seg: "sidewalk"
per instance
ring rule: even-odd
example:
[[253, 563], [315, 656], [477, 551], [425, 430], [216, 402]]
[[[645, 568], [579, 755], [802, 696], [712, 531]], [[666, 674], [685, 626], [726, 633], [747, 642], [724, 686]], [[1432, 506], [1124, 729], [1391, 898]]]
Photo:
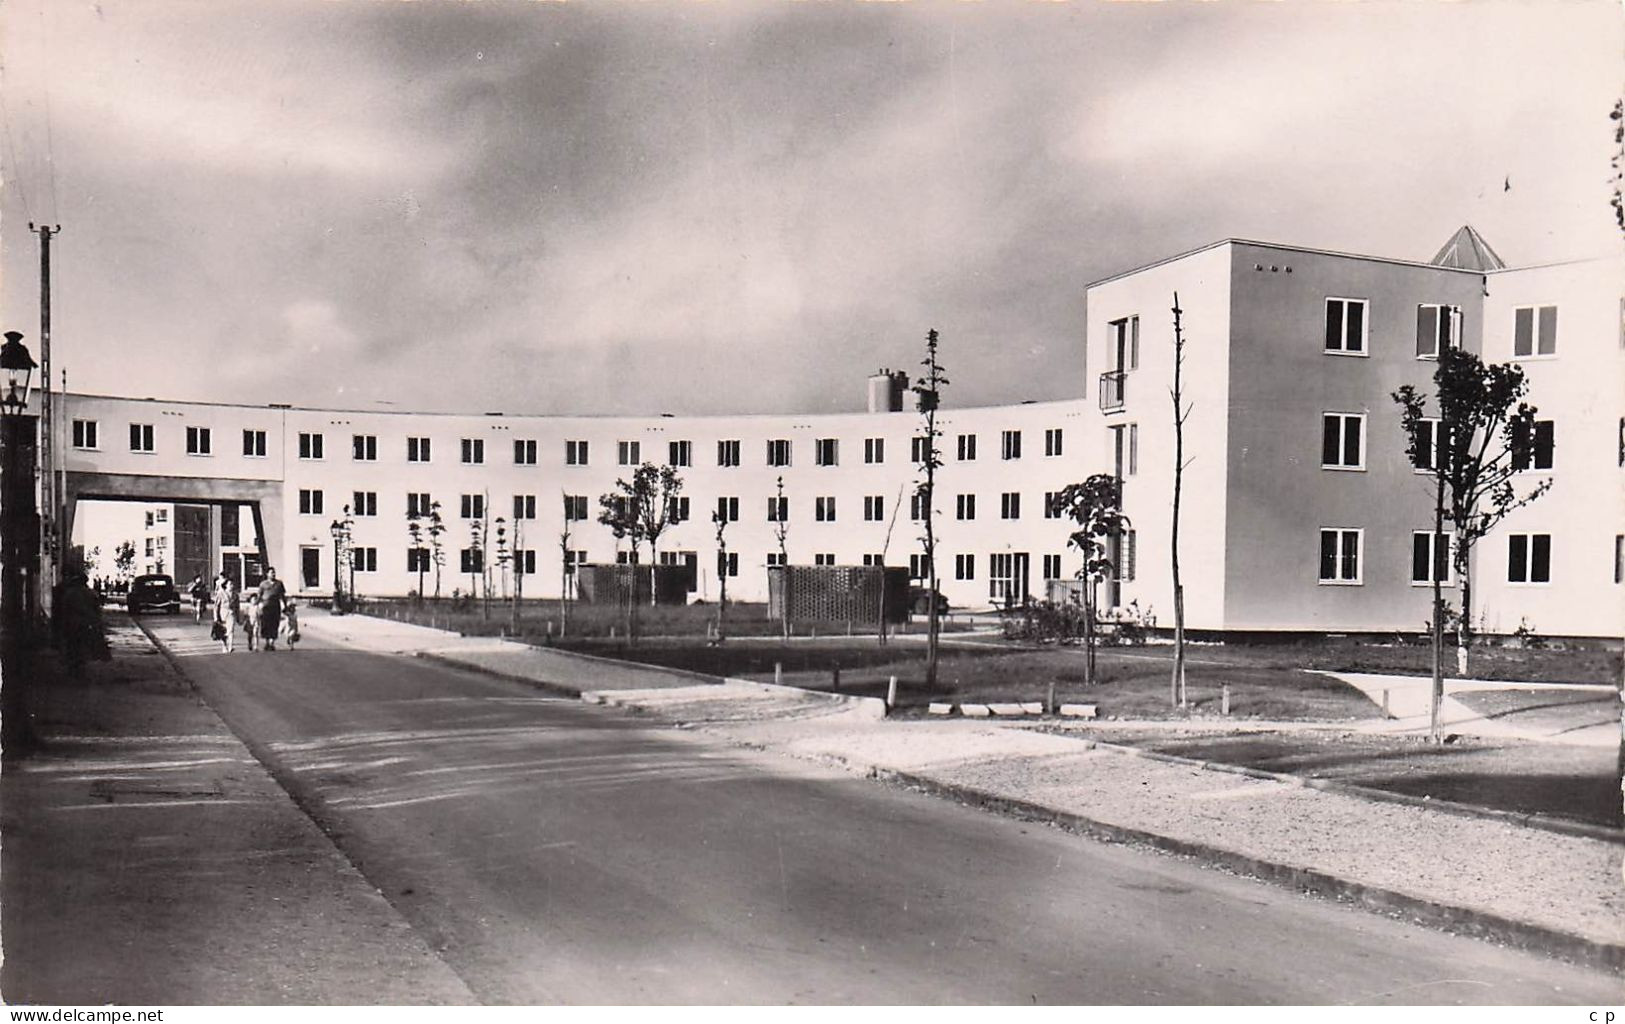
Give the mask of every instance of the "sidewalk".
[[34, 669], [29, 695], [42, 748], [0, 771], [0, 898], [5, 958], [0, 968], [0, 992], [6, 1004], [227, 1004], [473, 1004], [475, 997], [306, 816], [136, 627], [125, 624], [110, 631], [114, 657], [71, 677], [44, 656]]
[[[1124, 749], [986, 720], [882, 720], [873, 699], [773, 693], [783, 689], [731, 679], [725, 686], [640, 667], [619, 676], [620, 688], [594, 690], [579, 681], [605, 677], [604, 660], [508, 643], [448, 638], [424, 646], [435, 658], [650, 714], [748, 746], [828, 763], [987, 807], [1055, 823], [1111, 840], [1140, 842], [1267, 879], [1454, 930], [1620, 969], [1625, 963], [1625, 890], [1621, 886], [1622, 846], [1599, 838], [1560, 834], [1507, 821], [1455, 815], [1272, 779], [1205, 770], [1200, 764], [1134, 756]], [[389, 631], [357, 622], [346, 625], [351, 642], [377, 649]], [[663, 674], [661, 685], [636, 690], [624, 683]]]

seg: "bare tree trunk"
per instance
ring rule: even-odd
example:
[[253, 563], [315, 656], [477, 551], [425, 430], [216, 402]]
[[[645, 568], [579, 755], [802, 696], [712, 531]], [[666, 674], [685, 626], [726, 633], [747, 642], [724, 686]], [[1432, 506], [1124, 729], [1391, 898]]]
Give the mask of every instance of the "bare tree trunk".
[[1171, 704], [1175, 707], [1186, 706], [1184, 619], [1184, 607], [1179, 555], [1179, 538], [1182, 490], [1183, 452], [1183, 426], [1185, 415], [1182, 406], [1182, 384], [1183, 340], [1180, 308], [1177, 292], [1175, 291], [1173, 309], [1175, 339], [1173, 400], [1175, 435], [1175, 464], [1170, 545], [1175, 617], [1175, 646], [1171, 682]]

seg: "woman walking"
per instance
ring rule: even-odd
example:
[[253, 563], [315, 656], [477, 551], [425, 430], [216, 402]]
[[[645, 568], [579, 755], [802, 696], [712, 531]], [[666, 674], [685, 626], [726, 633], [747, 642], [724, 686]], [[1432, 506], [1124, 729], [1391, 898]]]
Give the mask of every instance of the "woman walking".
[[268, 651], [274, 650], [281, 622], [286, 595], [285, 585], [278, 579], [274, 567], [268, 567], [258, 590], [259, 635], [264, 642], [264, 649]]
[[236, 585], [223, 571], [216, 579], [213, 603], [213, 619], [212, 636], [221, 642], [223, 653], [231, 653], [234, 649], [235, 632], [240, 611], [240, 597]]

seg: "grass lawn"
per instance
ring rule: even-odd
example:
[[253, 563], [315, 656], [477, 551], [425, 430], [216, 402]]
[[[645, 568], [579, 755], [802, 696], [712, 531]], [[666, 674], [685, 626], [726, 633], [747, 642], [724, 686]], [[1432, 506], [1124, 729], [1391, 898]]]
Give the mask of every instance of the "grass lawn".
[[[626, 610], [620, 606], [570, 603], [567, 617], [558, 600], [527, 600], [523, 602], [517, 634], [512, 629], [511, 603], [492, 600], [488, 616], [480, 602], [466, 599], [455, 603], [449, 598], [439, 601], [363, 600], [359, 613], [451, 630], [468, 635], [515, 635], [538, 643], [560, 638], [625, 639], [627, 628]], [[691, 604], [687, 605], [640, 605], [637, 611], [637, 632], [642, 638], [679, 637], [703, 640], [717, 615], [716, 604]], [[766, 603], [728, 603], [726, 629], [729, 636], [778, 637], [782, 624], [768, 618]], [[798, 621], [791, 624], [794, 637], [849, 635], [869, 630], [871, 643], [873, 625], [842, 622]], [[903, 632], [924, 633], [924, 621], [900, 627]], [[968, 623], [948, 623], [948, 631], [969, 629]]]
[[1399, 793], [1520, 813], [1543, 813], [1591, 824], [1616, 827], [1620, 824], [1620, 797], [1614, 781], [1615, 749], [1465, 737], [1449, 745], [1435, 746], [1416, 738], [1328, 732], [1271, 732], [1240, 734], [1177, 734], [1164, 730], [1095, 730], [1068, 728], [1069, 733], [1195, 759], [1344, 782]]
[[899, 707], [902, 714], [923, 714], [931, 701], [984, 702], [1045, 700], [1053, 679], [1058, 702], [1096, 703], [1102, 716], [1161, 718], [1218, 715], [1223, 684], [1230, 687], [1231, 716], [1275, 720], [1355, 720], [1375, 716], [1379, 709], [1355, 689], [1330, 678], [1293, 669], [1228, 666], [1213, 670], [1194, 667], [1187, 673], [1191, 710], [1177, 713], [1168, 706], [1168, 667], [1164, 661], [1106, 649], [1097, 654], [1098, 680], [1092, 688], [1083, 686], [1083, 654], [1078, 648], [1015, 649], [991, 645], [953, 644], [942, 648], [936, 687], [925, 687], [925, 646], [915, 641], [899, 641], [883, 647], [873, 640], [849, 641], [843, 639], [791, 642], [732, 640], [717, 648], [680, 640], [652, 640], [629, 646], [586, 642], [565, 644], [569, 649], [712, 674], [773, 681], [775, 663], [782, 665], [783, 683], [821, 691], [836, 689], [835, 669], [839, 669], [840, 692], [883, 697], [893, 674], [899, 681]]

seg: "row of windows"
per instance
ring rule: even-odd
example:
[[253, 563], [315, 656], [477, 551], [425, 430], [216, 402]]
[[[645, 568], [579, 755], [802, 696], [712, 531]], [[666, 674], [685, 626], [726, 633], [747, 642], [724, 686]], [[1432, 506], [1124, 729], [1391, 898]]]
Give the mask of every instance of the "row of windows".
[[[1366, 414], [1349, 413], [1323, 413], [1321, 467], [1328, 469], [1362, 470], [1366, 469], [1365, 454]], [[1554, 420], [1539, 420], [1532, 423], [1532, 429], [1520, 432], [1513, 440], [1510, 453], [1514, 470], [1550, 470], [1554, 467], [1555, 435]], [[1438, 469], [1439, 431], [1442, 421], [1424, 418], [1414, 463], [1417, 468], [1424, 471]]]
[[[318, 488], [300, 488], [297, 494], [300, 515], [326, 515], [325, 491]], [[428, 518], [438, 507], [427, 492], [407, 492], [405, 506], [408, 519]], [[377, 517], [377, 491], [355, 490], [347, 511], [355, 517]], [[486, 496], [482, 493], [460, 494], [459, 518], [482, 519], [486, 516]], [[589, 496], [563, 494], [563, 513], [567, 521], [586, 521], [589, 517]], [[884, 495], [863, 496], [863, 521], [885, 522], [887, 505]], [[1000, 493], [1000, 519], [1016, 520], [1022, 517], [1022, 496], [1020, 492]], [[838, 507], [835, 496], [814, 497], [814, 521], [836, 523]], [[717, 497], [716, 517], [730, 523], [740, 519], [740, 499], [734, 495]], [[767, 522], [787, 522], [790, 518], [790, 498], [774, 496], [767, 498]], [[969, 521], [977, 519], [977, 494], [956, 494], [955, 519]], [[513, 495], [513, 519], [536, 519], [536, 495]], [[668, 521], [674, 524], [691, 519], [691, 502], [687, 495], [670, 498]], [[1057, 503], [1057, 491], [1044, 492], [1044, 519], [1063, 518]], [[911, 520], [923, 521], [924, 499], [916, 493], [911, 503]]]
[[[73, 447], [96, 451], [100, 446], [98, 420], [72, 420]], [[318, 432], [298, 433], [298, 459], [306, 461], [325, 460], [325, 435]], [[212, 427], [187, 426], [186, 431], [186, 453], [194, 455], [212, 455]], [[156, 452], [154, 425], [131, 423], [129, 427], [130, 451], [147, 453]], [[766, 465], [785, 468], [793, 464], [791, 439], [773, 439], [766, 442]], [[378, 436], [357, 433], [352, 436], [352, 461], [378, 461]], [[819, 466], [840, 465], [839, 438], [814, 439], [814, 463]], [[415, 436], [406, 438], [406, 462], [431, 463], [433, 450], [431, 437]], [[461, 438], [460, 455], [462, 464], [481, 465], [486, 463], [485, 438]], [[693, 466], [693, 442], [686, 440], [668, 441], [667, 464], [677, 467]], [[514, 439], [511, 446], [514, 465], [537, 465], [538, 441], [531, 439]], [[717, 440], [717, 466], [736, 467], [742, 465], [740, 440]], [[243, 455], [251, 457], [267, 456], [267, 431], [247, 429], [243, 431]], [[565, 443], [565, 465], [582, 466], [590, 464], [589, 441], [568, 439]], [[1022, 430], [1006, 430], [1001, 433], [1001, 455], [1006, 461], [1022, 458]], [[617, 441], [617, 463], [626, 467], [642, 464], [642, 443], [637, 441]], [[880, 464], [885, 462], [885, 438], [864, 439], [864, 463]], [[1054, 458], [1063, 454], [1063, 430], [1053, 428], [1045, 430], [1045, 456]], [[976, 434], [962, 434], [958, 436], [958, 457], [962, 462], [976, 459]], [[924, 462], [927, 448], [924, 437], [915, 437], [911, 453], [914, 462]]]
[[[1326, 584], [1357, 585], [1363, 583], [1362, 570], [1364, 530], [1355, 528], [1327, 528], [1320, 531], [1318, 582]], [[1547, 534], [1509, 534], [1507, 540], [1507, 582], [1544, 584], [1551, 582], [1551, 536]], [[1432, 531], [1417, 531], [1412, 534], [1411, 570], [1410, 581], [1416, 585], [1430, 584], [1436, 580], [1446, 586], [1455, 586], [1451, 556], [1454, 535], [1448, 532], [1436, 536]]]
[[[1326, 300], [1324, 350], [1328, 353], [1363, 356], [1369, 354], [1369, 299], [1333, 297]], [[1513, 354], [1515, 358], [1555, 355], [1557, 342], [1557, 306], [1517, 306], [1513, 311]], [[1436, 359], [1443, 348], [1458, 346], [1463, 336], [1460, 306], [1441, 304], [1421, 304], [1417, 306], [1415, 355], [1421, 359]]]

